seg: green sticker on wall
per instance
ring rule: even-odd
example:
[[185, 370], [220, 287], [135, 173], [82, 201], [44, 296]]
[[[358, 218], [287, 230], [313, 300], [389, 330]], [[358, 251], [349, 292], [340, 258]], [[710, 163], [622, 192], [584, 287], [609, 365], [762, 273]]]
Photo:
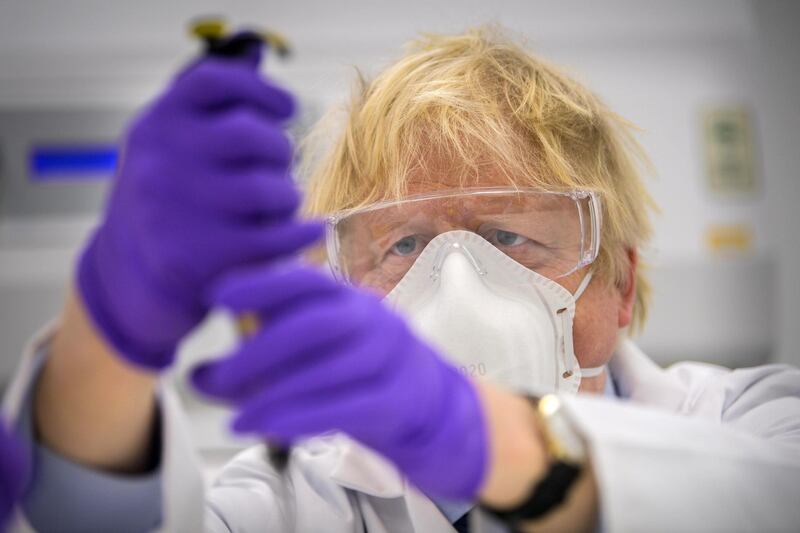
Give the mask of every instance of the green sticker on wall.
[[731, 106], [705, 110], [703, 116], [708, 180], [710, 188], [713, 192], [722, 195], [745, 195], [754, 194], [757, 190], [752, 119], [748, 109], [741, 106]]

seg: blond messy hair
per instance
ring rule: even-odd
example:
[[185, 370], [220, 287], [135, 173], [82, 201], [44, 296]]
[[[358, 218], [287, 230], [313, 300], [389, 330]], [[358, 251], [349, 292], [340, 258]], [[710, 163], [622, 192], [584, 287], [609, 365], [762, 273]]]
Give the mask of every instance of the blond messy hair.
[[[639, 249], [651, 236], [649, 210], [655, 207], [639, 174], [648, 165], [646, 155], [632, 134], [632, 125], [608, 109], [598, 97], [552, 65], [526, 51], [495, 27], [480, 27], [458, 35], [425, 35], [410, 44], [405, 55], [370, 82], [361, 77], [346, 114], [344, 129], [324, 155], [314, 154], [313, 143], [321, 131], [311, 135], [312, 151], [307, 211], [316, 216], [381, 200], [405, 196], [410, 176], [424, 175], [438, 161], [447, 161], [463, 186], [480, 185], [480, 176], [490, 167], [512, 186], [531, 186], [549, 190], [587, 189], [599, 192], [603, 206], [600, 254], [594, 266], [598, 278], [623, 288], [627, 282], [628, 249]], [[638, 269], [632, 329], [638, 329], [645, 320], [650, 292], [643, 268]]]

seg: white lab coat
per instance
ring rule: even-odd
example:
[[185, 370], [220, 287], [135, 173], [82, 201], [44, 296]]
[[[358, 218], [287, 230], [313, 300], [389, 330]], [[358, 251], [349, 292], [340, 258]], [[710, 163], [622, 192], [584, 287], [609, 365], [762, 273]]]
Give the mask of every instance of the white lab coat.
[[[588, 439], [599, 488], [603, 532], [680, 531], [800, 531], [800, 369], [773, 365], [733, 371], [699, 363], [681, 363], [664, 371], [647, 358], [631, 341], [622, 342], [610, 366], [625, 401], [586, 396], [564, 399], [570, 414]], [[315, 439], [295, 449], [284, 478], [270, 467], [261, 448], [248, 449], [229, 462], [211, 489], [205, 495], [200, 473], [177, 398], [164, 386], [161, 399], [164, 424], [163, 463], [164, 531], [197, 532], [370, 532], [454, 532], [452, 526], [431, 501], [408, 484], [393, 467], [377, 455], [341, 435]], [[15, 416], [35, 374], [34, 354], [42, 348], [36, 342], [27, 353], [4, 404], [7, 415]], [[24, 519], [19, 519], [18, 529], [25, 530]], [[487, 532], [486, 523], [475, 528]]]

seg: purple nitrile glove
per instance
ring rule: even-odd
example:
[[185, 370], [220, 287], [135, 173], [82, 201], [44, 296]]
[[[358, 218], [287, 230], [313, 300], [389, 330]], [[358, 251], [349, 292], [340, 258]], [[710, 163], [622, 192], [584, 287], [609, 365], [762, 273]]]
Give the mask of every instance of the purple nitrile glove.
[[456, 499], [474, 498], [484, 477], [488, 459], [486, 426], [475, 386], [410, 331], [403, 319], [371, 294], [339, 284], [323, 274], [310, 269], [297, 267], [281, 271], [261, 269], [228, 277], [216, 292], [216, 303], [235, 312], [258, 311], [263, 324], [259, 332], [242, 343], [230, 357], [198, 366], [191, 376], [194, 384], [201, 392], [233, 404], [238, 412], [233, 425], [235, 431], [260, 434], [275, 443], [288, 444], [299, 438], [336, 430], [345, 432], [395, 463], [413, 483], [430, 495]]
[[18, 440], [6, 427], [2, 420], [0, 420], [0, 531], [3, 531], [10, 517], [14, 506], [21, 496], [26, 485], [29, 471], [29, 460], [22, 445]]
[[207, 310], [205, 291], [219, 275], [233, 268], [266, 263], [295, 252], [320, 237], [322, 228], [317, 223], [302, 223], [292, 219], [300, 200], [290, 175], [292, 147], [281, 126], [292, 114], [295, 106], [290, 94], [258, 76], [262, 44], [253, 39], [243, 54], [236, 57], [204, 56], [177, 76], [168, 89], [137, 118], [129, 129], [114, 187], [107, 204], [104, 219], [80, 259], [77, 276], [79, 291], [92, 319], [106, 339], [123, 357], [141, 366], [159, 369], [171, 364], [178, 341], [201, 320]]

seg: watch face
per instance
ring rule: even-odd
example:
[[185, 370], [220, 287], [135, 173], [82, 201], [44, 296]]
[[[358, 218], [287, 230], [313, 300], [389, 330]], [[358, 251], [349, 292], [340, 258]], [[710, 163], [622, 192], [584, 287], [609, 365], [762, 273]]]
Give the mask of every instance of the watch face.
[[582, 437], [570, 420], [559, 399], [554, 395], [546, 395], [539, 401], [539, 412], [546, 429], [550, 447], [557, 459], [583, 465], [587, 458], [586, 446]]

